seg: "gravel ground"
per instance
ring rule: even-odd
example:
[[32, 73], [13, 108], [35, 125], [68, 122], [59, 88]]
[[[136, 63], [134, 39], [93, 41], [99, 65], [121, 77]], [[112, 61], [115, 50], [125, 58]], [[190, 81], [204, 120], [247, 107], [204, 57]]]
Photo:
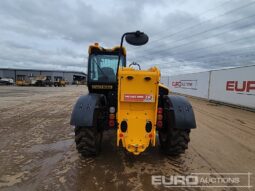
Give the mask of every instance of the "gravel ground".
[[[109, 131], [104, 133], [101, 156], [94, 158], [81, 158], [75, 148], [73, 127], [69, 125], [70, 116], [73, 105], [79, 96], [87, 93], [86, 86], [70, 86], [58, 88], [50, 87], [13, 87], [0, 86], [0, 190], [128, 190], [232, 190], [253, 190], [254, 188], [194, 188], [166, 188], [162, 186], [155, 187], [151, 183], [151, 175], [187, 175], [191, 173], [254, 173], [251, 177], [251, 185], [255, 186], [255, 113], [211, 103], [205, 101], [189, 98], [194, 108], [198, 128], [192, 131], [189, 149], [185, 154], [178, 158], [166, 157], [159, 152], [158, 147], [152, 148], [138, 156], [127, 155], [122, 148], [117, 148], [115, 133]], [[244, 176], [240, 179], [247, 182], [247, 178]]]

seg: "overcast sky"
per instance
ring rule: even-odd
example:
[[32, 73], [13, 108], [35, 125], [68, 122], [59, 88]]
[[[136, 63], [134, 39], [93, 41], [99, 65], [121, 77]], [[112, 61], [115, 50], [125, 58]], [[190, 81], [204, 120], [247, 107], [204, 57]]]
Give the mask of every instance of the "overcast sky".
[[145, 69], [155, 65], [161, 69], [162, 75], [170, 75], [203, 71], [213, 69], [254, 64], [255, 52], [255, 2], [250, 0], [148, 0], [118, 0], [109, 0], [105, 1], [91, 0], [0, 0], [0, 68], [59, 69], [64, 70], [87, 71], [87, 50], [90, 43], [98, 42], [105, 47], [111, 47], [119, 44], [121, 35], [125, 32], [139, 30], [146, 32], [150, 38], [149, 43], [141, 47], [126, 46], [127, 50], [128, 63], [136, 61]]

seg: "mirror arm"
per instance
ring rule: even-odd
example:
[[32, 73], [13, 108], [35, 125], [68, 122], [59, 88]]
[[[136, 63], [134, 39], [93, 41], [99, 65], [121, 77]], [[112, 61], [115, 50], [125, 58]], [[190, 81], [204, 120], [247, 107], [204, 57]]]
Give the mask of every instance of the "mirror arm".
[[121, 40], [119, 52], [118, 59], [117, 69], [116, 76], [116, 83], [118, 80], [118, 74], [120, 62], [120, 59], [122, 50], [124, 39], [125, 36], [129, 34], [133, 34], [133, 32], [126, 32], [128, 33], [124, 33], [121, 38]]

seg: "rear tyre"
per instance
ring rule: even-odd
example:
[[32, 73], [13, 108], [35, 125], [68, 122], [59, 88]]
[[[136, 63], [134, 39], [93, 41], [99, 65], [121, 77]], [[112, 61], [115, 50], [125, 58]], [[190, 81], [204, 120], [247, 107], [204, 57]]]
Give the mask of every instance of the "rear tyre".
[[190, 130], [188, 129], [177, 129], [169, 127], [166, 128], [168, 129], [163, 129], [159, 131], [159, 135], [160, 147], [163, 153], [170, 156], [178, 156], [183, 153], [184, 153], [187, 148], [188, 148], [188, 144], [190, 140], [189, 136], [190, 132]]
[[163, 124], [163, 128], [158, 130], [159, 137], [160, 147], [163, 153], [170, 156], [178, 156], [183, 153], [184, 153], [187, 148], [188, 148], [188, 144], [190, 141], [189, 133], [190, 135], [190, 129], [184, 129], [176, 127], [175, 126], [175, 117], [170, 103], [168, 100], [164, 100], [164, 114], [163, 118], [164, 118]]
[[85, 126], [84, 127], [76, 126], [75, 129], [75, 136], [76, 148], [81, 155], [85, 157], [90, 157], [97, 156], [100, 152], [101, 148], [102, 136], [102, 132], [97, 129], [96, 127], [92, 126], [89, 127]]

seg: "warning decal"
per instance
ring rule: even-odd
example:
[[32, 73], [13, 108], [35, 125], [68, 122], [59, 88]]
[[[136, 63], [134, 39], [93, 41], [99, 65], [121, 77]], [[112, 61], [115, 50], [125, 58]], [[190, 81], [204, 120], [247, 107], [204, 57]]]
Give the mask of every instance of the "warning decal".
[[129, 102], [151, 102], [155, 101], [153, 99], [153, 95], [149, 94], [124, 94], [124, 101]]

